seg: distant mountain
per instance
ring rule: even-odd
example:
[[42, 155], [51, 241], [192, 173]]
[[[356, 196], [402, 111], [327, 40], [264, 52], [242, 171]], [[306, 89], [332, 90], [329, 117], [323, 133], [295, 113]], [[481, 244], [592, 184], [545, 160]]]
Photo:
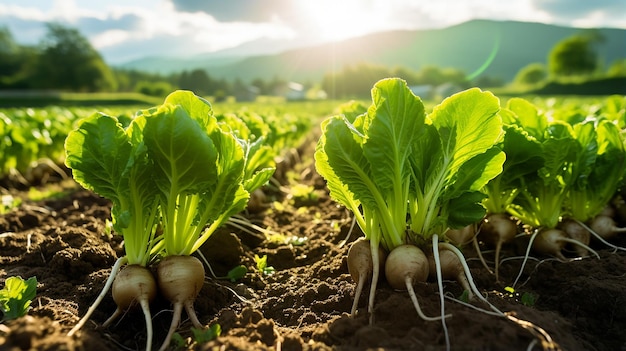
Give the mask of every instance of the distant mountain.
[[[328, 72], [362, 62], [392, 66], [402, 66], [417, 70], [424, 65], [459, 68], [469, 75], [473, 73], [509, 80], [523, 67], [532, 62], [547, 62], [548, 53], [556, 43], [569, 36], [580, 33], [587, 29], [524, 22], [481, 20], [474, 20], [443, 29], [381, 32], [343, 41], [287, 50], [280, 52], [281, 48], [289, 47], [288, 43], [249, 43], [241, 47], [185, 59], [171, 58], [154, 58], [137, 61], [122, 66], [165, 73], [196, 68], [206, 69], [211, 77], [231, 79], [238, 78], [248, 82], [256, 78], [271, 79], [276, 77], [297, 81], [318, 81]], [[596, 30], [606, 39], [596, 48], [600, 58], [607, 65], [620, 58], [626, 58], [626, 29], [601, 28]], [[265, 52], [251, 56], [255, 48], [264, 48]]]

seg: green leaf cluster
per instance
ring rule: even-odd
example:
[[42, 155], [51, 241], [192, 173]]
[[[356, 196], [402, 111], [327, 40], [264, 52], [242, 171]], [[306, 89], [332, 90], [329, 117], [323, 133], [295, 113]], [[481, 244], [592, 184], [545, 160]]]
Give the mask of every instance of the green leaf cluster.
[[10, 277], [5, 280], [5, 286], [0, 292], [0, 310], [3, 314], [3, 320], [11, 320], [25, 315], [30, 308], [31, 303], [36, 294], [37, 281], [36, 277], [32, 277], [24, 281], [21, 277]]
[[[112, 214], [114, 229], [123, 235], [129, 263], [146, 265], [152, 255], [159, 253], [166, 255], [189, 255], [198, 249], [220, 225], [232, 215], [244, 209], [249, 197], [249, 192], [266, 183], [272, 175], [274, 168], [265, 161], [258, 161], [255, 157], [263, 149], [262, 145], [248, 140], [244, 124], [234, 116], [220, 120], [215, 117], [210, 103], [188, 91], [176, 91], [168, 96], [162, 105], [146, 110], [139, 111], [126, 127], [115, 117], [99, 113], [82, 120], [76, 129], [68, 135], [65, 145], [67, 166], [72, 168], [74, 179], [83, 186], [113, 201]], [[157, 229], [162, 230], [162, 235], [156, 236]]]
[[570, 217], [584, 222], [598, 214], [609, 202], [620, 185], [626, 170], [626, 154], [622, 135], [615, 119], [600, 114], [579, 118], [580, 111], [576, 109], [559, 108], [557, 113], [549, 113], [523, 98], [512, 98], [503, 111], [506, 132], [503, 144], [507, 157], [502, 174], [486, 186], [486, 192], [489, 196], [485, 203], [490, 212], [509, 212], [530, 226], [537, 227], [555, 228], [563, 217]]
[[[355, 117], [351, 114], [334, 116], [322, 122], [322, 133], [315, 152], [316, 168], [326, 180], [332, 197], [352, 211], [367, 238], [389, 250], [410, 240], [417, 243], [427, 240], [434, 234], [442, 234], [449, 228], [459, 228], [477, 221], [486, 213], [481, 204], [484, 195], [481, 191], [485, 184], [501, 172], [505, 154], [496, 146], [502, 136], [502, 122], [498, 114], [500, 101], [492, 94], [475, 88], [448, 97], [428, 115], [420, 98], [414, 95], [402, 79], [391, 78], [378, 81], [372, 90], [372, 104], [366, 112]], [[347, 106], [348, 111], [358, 111], [358, 107], [351, 109]]]

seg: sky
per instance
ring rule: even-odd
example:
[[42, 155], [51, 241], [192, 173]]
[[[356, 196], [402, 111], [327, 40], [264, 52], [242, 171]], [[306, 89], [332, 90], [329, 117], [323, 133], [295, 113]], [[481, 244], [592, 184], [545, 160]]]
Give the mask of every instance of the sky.
[[379, 31], [401, 29], [407, 30], [441, 28], [473, 19], [514, 20], [580, 27], [609, 27], [626, 29], [626, 0], [432, 0], [428, 1], [418, 0], [110, 0], [102, 1], [82, 0], [1, 0], [0, 5], [0, 27], [8, 27], [17, 43], [31, 45], [39, 43], [46, 33], [45, 22], [56, 22], [78, 29], [102, 55], [109, 64], [118, 64], [149, 56], [167, 56], [182, 57], [228, 49], [260, 39], [264, 40], [266, 50], [279, 43], [300, 46], [327, 41], [335, 41]]

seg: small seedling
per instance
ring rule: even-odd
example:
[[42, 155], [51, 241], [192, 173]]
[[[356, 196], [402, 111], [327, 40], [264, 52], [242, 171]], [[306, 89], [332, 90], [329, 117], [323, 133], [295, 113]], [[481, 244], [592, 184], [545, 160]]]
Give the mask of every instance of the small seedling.
[[247, 268], [246, 267], [242, 265], [238, 265], [232, 269], [228, 272], [226, 278], [230, 280], [230, 281], [234, 283], [239, 280], [243, 278], [247, 272]]
[[537, 298], [537, 297], [535, 294], [527, 292], [524, 292], [521, 296], [521, 303], [526, 306], [531, 307], [532, 307], [535, 305]]
[[0, 292], [0, 309], [4, 315], [2, 321], [14, 319], [24, 316], [30, 308], [31, 303], [36, 294], [37, 281], [36, 277], [32, 277], [27, 280], [24, 280], [20, 277], [8, 277], [5, 282], [5, 287]]
[[213, 340], [220, 336], [221, 332], [221, 326], [217, 323], [206, 329], [192, 327], [191, 330], [193, 334], [193, 339], [191, 338], [186, 339], [178, 333], [173, 333], [172, 338], [171, 345], [178, 349], [185, 349], [189, 348], [190, 344], [194, 343], [199, 345]]
[[513, 287], [508, 286], [504, 288], [507, 293], [508, 293], [508, 297], [513, 298], [520, 301], [523, 305], [530, 307], [534, 306], [536, 302], [537, 297], [535, 294], [528, 292], [520, 293], [516, 291]]
[[221, 334], [221, 326], [217, 323], [206, 329], [191, 328], [194, 338], [195, 342], [199, 344], [205, 343], [215, 339]]
[[255, 254], [255, 255], [254, 259], [256, 263], [257, 269], [262, 275], [272, 275], [275, 271], [274, 267], [270, 266], [267, 266], [267, 255], [263, 255], [262, 258]]
[[172, 340], [171, 344], [177, 349], [182, 349], [187, 347], [187, 343], [183, 337], [178, 333], [177, 332], [172, 335]]
[[17, 207], [21, 204], [22, 200], [19, 198], [6, 194], [8, 195], [3, 195], [1, 196], [0, 207], [0, 214], [4, 214], [9, 212], [12, 209]]

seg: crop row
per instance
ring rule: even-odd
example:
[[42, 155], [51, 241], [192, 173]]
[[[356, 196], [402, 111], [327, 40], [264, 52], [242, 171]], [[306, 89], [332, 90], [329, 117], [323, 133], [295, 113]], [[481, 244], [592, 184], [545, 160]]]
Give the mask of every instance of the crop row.
[[[348, 269], [357, 285], [352, 313], [357, 314], [359, 297], [365, 281], [370, 281], [368, 312], [372, 321], [377, 283], [381, 274], [394, 289], [408, 290], [419, 317], [427, 321], [441, 321], [449, 349], [442, 279], [456, 279], [463, 286], [470, 301], [481, 300], [491, 310], [486, 312], [510, 319], [522, 326], [529, 323], [512, 319], [489, 303], [475, 285], [460, 247], [473, 242], [480, 254], [479, 240], [496, 246], [495, 275], [497, 281], [500, 246], [521, 234], [529, 234], [529, 248], [565, 260], [563, 250], [566, 245], [575, 244], [579, 256], [598, 255], [588, 246], [592, 234], [605, 245], [613, 246], [604, 239], [618, 231], [612, 219], [603, 213], [624, 181], [626, 158], [623, 133], [626, 114], [626, 97], [612, 96], [603, 103], [588, 106], [550, 103], [541, 107], [521, 98], [510, 98], [503, 107], [493, 94], [474, 88], [449, 96], [428, 114], [421, 99], [413, 94], [403, 80], [386, 78], [373, 86], [371, 106], [354, 103], [343, 106], [343, 113], [325, 120], [315, 154], [317, 171], [326, 179], [331, 196], [353, 213], [364, 237], [354, 242], [348, 253]], [[421, 310], [412, 286], [430, 277], [439, 284], [442, 313], [437, 317], [426, 316]], [[566, 229], [565, 224], [574, 224], [577, 230]]]
[[[382, 79], [373, 87], [371, 105], [353, 101], [339, 106], [337, 114], [324, 120], [314, 156], [317, 171], [326, 180], [331, 197], [351, 211], [364, 236], [352, 244], [348, 254], [348, 268], [357, 286], [351, 315], [360, 314], [358, 300], [365, 283], [371, 283], [366, 313], [372, 313], [380, 275], [395, 289], [408, 290], [418, 315], [428, 321], [441, 321], [447, 334], [442, 279], [458, 279], [472, 303], [479, 299], [494, 313], [526, 327], [529, 323], [511, 318], [491, 304], [475, 285], [461, 250], [472, 242], [480, 253], [479, 241], [496, 246], [494, 274], [497, 281], [500, 247], [519, 234], [530, 236], [528, 247], [565, 260], [564, 245], [577, 245], [580, 257], [595, 253], [590, 246], [591, 234], [611, 247], [601, 234], [617, 231], [614, 221], [600, 227], [593, 220], [609, 218], [604, 211], [624, 184], [626, 169], [626, 97], [614, 96], [583, 103], [565, 99], [535, 100], [512, 98], [503, 103], [491, 93], [475, 88], [454, 94], [429, 110], [401, 79]], [[204, 279], [204, 266], [192, 255], [222, 225], [248, 206], [253, 193], [267, 183], [274, 173], [277, 159], [285, 149], [298, 145], [317, 120], [302, 113], [262, 113], [252, 110], [218, 113], [213, 105], [189, 92], [177, 91], [168, 96], [162, 105], [130, 115], [98, 113], [71, 119], [65, 126], [69, 129], [55, 136], [63, 151], [43, 156], [66, 164], [79, 184], [112, 201], [112, 228], [124, 238], [125, 255], [118, 259], [101, 294], [69, 335], [79, 330], [111, 287], [118, 308], [104, 324], [109, 324], [129, 307], [138, 304], [144, 312], [147, 331], [146, 349], [152, 349], [151, 301], [159, 292], [175, 306], [172, 323], [161, 349], [166, 349], [185, 309], [195, 328], [203, 328], [192, 306]], [[438, 282], [441, 301], [441, 316], [427, 316], [421, 311], [413, 285], [430, 277]], [[585, 234], [575, 234], [567, 225], [573, 223]], [[13, 143], [12, 133], [2, 133]]]
[[[22, 109], [16, 108], [0, 109], [0, 180], [10, 178], [12, 184], [21, 183], [26, 185], [39, 183], [46, 172], [64, 172], [62, 168], [65, 158], [64, 143], [69, 132], [75, 128], [78, 121], [93, 114], [95, 108], [66, 107], [53, 106], [44, 108], [30, 108]], [[246, 109], [238, 110], [234, 109], [219, 113], [221, 119], [234, 121], [239, 120], [244, 122], [247, 128], [240, 128], [240, 133], [249, 134], [262, 141], [263, 147], [271, 150], [272, 155], [281, 155], [285, 150], [298, 145], [311, 127], [315, 111], [308, 113], [296, 108], [286, 109], [270, 108], [250, 110]], [[100, 112], [115, 116], [124, 125], [128, 125], [140, 108], [124, 107], [99, 108]], [[250, 135], [241, 135], [243, 139]]]

